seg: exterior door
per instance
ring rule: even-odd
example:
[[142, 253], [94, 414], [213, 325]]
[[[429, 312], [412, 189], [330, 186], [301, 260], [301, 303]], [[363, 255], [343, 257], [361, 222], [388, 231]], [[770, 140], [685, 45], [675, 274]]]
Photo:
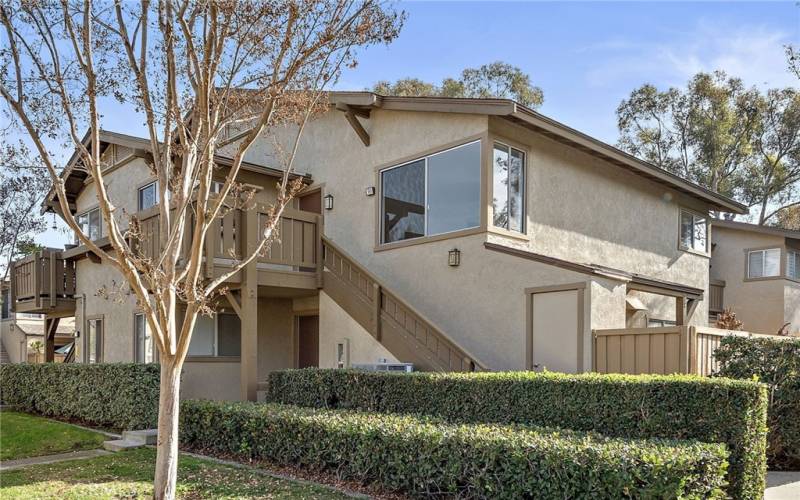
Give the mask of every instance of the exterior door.
[[538, 371], [546, 370], [554, 372], [575, 373], [582, 371], [582, 316], [583, 312], [580, 306], [583, 290], [573, 289], [532, 294], [530, 303], [531, 311], [532, 336], [531, 349], [532, 369]]
[[315, 315], [313, 316], [302, 316], [298, 317], [298, 368], [319, 367], [319, 316]]

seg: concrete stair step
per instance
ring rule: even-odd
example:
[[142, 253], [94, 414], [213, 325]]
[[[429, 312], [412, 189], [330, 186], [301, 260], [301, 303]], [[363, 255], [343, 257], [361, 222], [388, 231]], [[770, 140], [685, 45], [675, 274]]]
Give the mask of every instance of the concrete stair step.
[[118, 440], [114, 440], [106, 441], [102, 444], [104, 448], [109, 451], [116, 452], [123, 451], [129, 449], [138, 448], [144, 446], [144, 443], [133, 442], [122, 439]]
[[144, 430], [124, 431], [122, 436], [124, 440], [134, 443], [138, 443], [142, 445], [153, 445], [157, 444], [157, 439], [158, 429], [146, 429]]

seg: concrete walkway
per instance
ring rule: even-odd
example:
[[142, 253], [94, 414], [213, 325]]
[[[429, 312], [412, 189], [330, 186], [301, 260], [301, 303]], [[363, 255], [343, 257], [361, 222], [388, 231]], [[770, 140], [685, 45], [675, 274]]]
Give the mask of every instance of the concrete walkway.
[[767, 488], [765, 491], [765, 500], [795, 500], [800, 499], [800, 471], [769, 471], [767, 475]]
[[47, 464], [80, 459], [88, 459], [110, 454], [110, 452], [103, 450], [96, 449], [94, 450], [89, 450], [34, 457], [5, 461], [0, 462], [0, 471], [6, 471], [13, 470], [32, 465]]

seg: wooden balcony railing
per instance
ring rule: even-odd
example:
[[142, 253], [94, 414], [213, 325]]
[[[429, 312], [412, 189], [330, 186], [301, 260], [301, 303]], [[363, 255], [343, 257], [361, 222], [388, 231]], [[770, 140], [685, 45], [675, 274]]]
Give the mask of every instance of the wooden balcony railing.
[[[266, 255], [258, 259], [258, 264], [265, 264], [264, 268], [284, 271], [317, 272], [319, 257], [321, 218], [320, 214], [292, 209], [284, 210], [278, 229], [278, 234]], [[251, 217], [258, 217], [258, 228], [264, 227], [266, 213], [262, 210], [245, 211], [237, 209], [228, 212], [222, 217], [214, 221], [207, 234], [204, 254], [206, 273], [210, 278], [214, 273], [214, 266], [226, 266], [244, 256], [246, 245], [246, 218]], [[161, 254], [159, 243], [159, 217], [156, 211], [140, 219], [141, 241], [136, 244], [142, 256], [151, 259]], [[190, 222], [187, 226], [182, 254], [187, 255], [191, 245], [193, 227]]]
[[15, 312], [48, 313], [67, 313], [74, 310], [75, 278], [75, 263], [63, 258], [61, 252], [55, 249], [45, 249], [13, 263], [11, 282], [11, 304]]

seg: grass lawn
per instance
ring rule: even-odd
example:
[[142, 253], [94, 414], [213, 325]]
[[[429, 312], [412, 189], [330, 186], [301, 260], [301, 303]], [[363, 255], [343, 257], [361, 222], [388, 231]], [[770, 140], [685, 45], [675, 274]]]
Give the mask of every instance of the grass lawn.
[[[151, 448], [141, 448], [85, 460], [77, 460], [47, 465], [38, 465], [3, 473], [0, 483], [0, 499], [22, 499], [147, 498], [152, 496], [152, 484], [154, 472], [155, 450]], [[349, 497], [323, 486], [270, 477], [254, 469], [233, 467], [183, 455], [180, 457], [177, 492], [179, 498], [255, 498], [278, 499], [343, 499]]]
[[8, 460], [97, 448], [101, 447], [104, 440], [109, 439], [101, 434], [48, 419], [23, 413], [8, 411], [1, 411], [0, 416], [0, 460]]

